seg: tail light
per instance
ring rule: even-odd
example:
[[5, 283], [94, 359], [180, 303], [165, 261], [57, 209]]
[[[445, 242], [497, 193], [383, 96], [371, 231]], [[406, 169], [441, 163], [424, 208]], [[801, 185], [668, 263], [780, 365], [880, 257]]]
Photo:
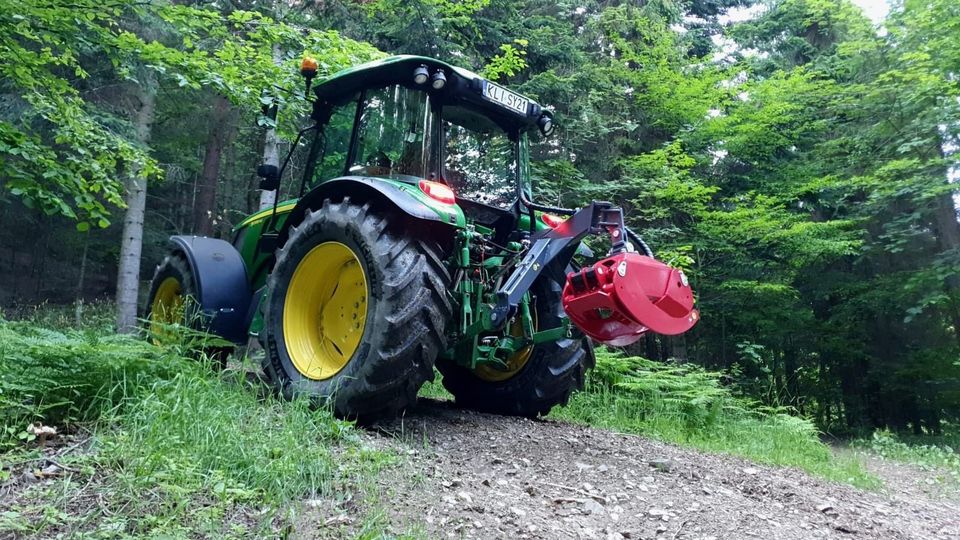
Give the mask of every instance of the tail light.
[[420, 180], [419, 185], [419, 189], [430, 198], [442, 203], [451, 205], [455, 203], [455, 194], [449, 187], [441, 183], [424, 180]]
[[559, 225], [565, 221], [564, 219], [554, 215], [545, 213], [541, 213], [540, 218], [542, 222], [551, 228], [556, 229]]

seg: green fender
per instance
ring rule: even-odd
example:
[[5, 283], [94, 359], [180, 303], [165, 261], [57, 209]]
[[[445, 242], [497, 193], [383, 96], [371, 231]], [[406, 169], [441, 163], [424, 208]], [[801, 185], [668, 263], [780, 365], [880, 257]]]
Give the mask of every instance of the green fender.
[[320, 208], [326, 198], [334, 200], [348, 197], [355, 202], [365, 202], [375, 200], [388, 203], [411, 218], [441, 223], [453, 228], [463, 228], [467, 225], [464, 213], [458, 205], [445, 204], [430, 198], [420, 190], [418, 186], [397, 180], [360, 176], [345, 176], [326, 181], [320, 184], [300, 199], [286, 220], [278, 238], [278, 245], [282, 246], [286, 241], [288, 235], [289, 227], [302, 221], [308, 210]]

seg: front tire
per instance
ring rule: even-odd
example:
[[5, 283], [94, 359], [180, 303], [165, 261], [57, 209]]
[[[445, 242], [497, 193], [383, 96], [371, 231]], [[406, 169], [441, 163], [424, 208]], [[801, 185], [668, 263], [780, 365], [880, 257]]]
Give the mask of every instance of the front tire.
[[[438, 368], [443, 376], [442, 383], [455, 398], [458, 406], [484, 412], [505, 415], [530, 417], [545, 416], [554, 406], [566, 404], [573, 391], [583, 388], [586, 370], [595, 366], [595, 359], [592, 345], [587, 337], [570, 337], [533, 346], [514, 372], [498, 373], [491, 368], [481, 366], [472, 370], [450, 361], [438, 362]], [[544, 272], [531, 289], [535, 297], [535, 319], [538, 327], [544, 329], [558, 327], [565, 316], [561, 302], [561, 294], [565, 276]]]
[[[189, 262], [182, 254], [175, 252], [167, 256], [157, 268], [151, 283], [144, 312], [144, 318], [147, 322], [146, 331], [155, 344], [173, 343], [183, 339], [172, 327], [178, 325], [199, 332], [205, 331], [198, 301], [197, 289], [193, 277], [193, 272]], [[208, 338], [204, 336], [198, 339], [191, 336], [189, 344], [189, 354], [198, 357], [206, 356], [222, 367], [233, 350], [232, 346], [207, 346]]]
[[369, 205], [359, 206], [346, 199], [341, 202], [325, 201], [320, 211], [309, 211], [303, 222], [292, 228], [288, 240], [278, 253], [276, 266], [268, 279], [261, 344], [265, 350], [264, 371], [284, 397], [306, 396], [318, 403], [331, 403], [334, 414], [367, 422], [393, 416], [415, 401], [417, 391], [432, 375], [436, 356], [446, 348], [445, 326], [452, 313], [447, 293], [450, 277], [433, 245], [403, 234], [396, 223], [372, 211]]

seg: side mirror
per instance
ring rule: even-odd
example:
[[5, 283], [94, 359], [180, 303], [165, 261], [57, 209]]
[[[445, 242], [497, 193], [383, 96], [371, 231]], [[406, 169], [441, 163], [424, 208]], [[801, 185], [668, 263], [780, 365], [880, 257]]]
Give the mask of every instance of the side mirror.
[[259, 190], [276, 191], [280, 186], [280, 170], [276, 165], [268, 164], [260, 164], [257, 169], [257, 174], [261, 179], [259, 183]]

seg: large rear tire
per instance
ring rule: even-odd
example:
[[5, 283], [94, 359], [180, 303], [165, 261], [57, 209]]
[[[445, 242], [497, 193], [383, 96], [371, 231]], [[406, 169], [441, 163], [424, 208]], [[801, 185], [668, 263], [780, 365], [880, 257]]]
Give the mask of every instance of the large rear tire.
[[264, 313], [264, 328], [259, 337], [266, 352], [263, 368], [268, 377], [285, 397], [306, 396], [318, 404], [330, 403], [336, 415], [366, 422], [393, 416], [415, 402], [417, 392], [424, 382], [432, 378], [436, 356], [446, 348], [445, 326], [451, 315], [451, 305], [447, 294], [450, 278], [436, 246], [402, 233], [401, 224], [371, 210], [370, 205], [359, 206], [346, 199], [341, 202], [324, 201], [321, 210], [308, 212], [304, 220], [291, 230], [288, 240], [278, 253], [276, 266], [268, 279]]
[[[438, 368], [443, 376], [442, 384], [455, 398], [458, 406], [489, 413], [530, 417], [545, 416], [554, 406], [566, 404], [574, 390], [582, 389], [586, 370], [595, 366], [595, 358], [591, 343], [586, 337], [572, 337], [533, 346], [529, 350], [516, 353], [510, 360], [511, 371], [498, 373], [491, 368], [482, 367], [472, 370], [449, 361], [438, 362]], [[561, 294], [565, 276], [549, 274], [545, 272], [533, 286], [535, 320], [539, 329], [558, 327], [565, 316], [561, 302]]]

